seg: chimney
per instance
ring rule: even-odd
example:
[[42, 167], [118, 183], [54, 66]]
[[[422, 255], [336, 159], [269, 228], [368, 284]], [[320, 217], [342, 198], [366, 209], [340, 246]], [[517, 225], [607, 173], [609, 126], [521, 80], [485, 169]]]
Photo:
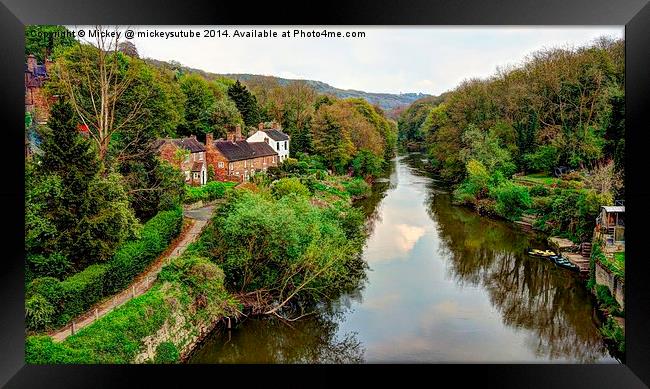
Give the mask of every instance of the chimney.
[[49, 76], [50, 72], [51, 73], [54, 63], [53, 61], [48, 58], [48, 59], [45, 60], [45, 67], [47, 75]]
[[236, 125], [235, 130], [235, 140], [242, 140], [242, 136], [241, 127], [240, 125]]
[[213, 146], [213, 135], [212, 133], [208, 133], [207, 135], [206, 133], [206, 150], [209, 149], [211, 149]]
[[190, 135], [190, 138], [195, 139], [196, 139], [196, 135]]
[[258, 124], [258, 128], [259, 130], [263, 130], [264, 128], [264, 122], [263, 124], [262, 122]]
[[35, 71], [37, 63], [36, 58], [33, 54], [30, 54], [27, 58], [27, 66], [29, 71], [33, 73]]
[[235, 138], [235, 134], [232, 130], [228, 130], [226, 136], [227, 141], [234, 142]]

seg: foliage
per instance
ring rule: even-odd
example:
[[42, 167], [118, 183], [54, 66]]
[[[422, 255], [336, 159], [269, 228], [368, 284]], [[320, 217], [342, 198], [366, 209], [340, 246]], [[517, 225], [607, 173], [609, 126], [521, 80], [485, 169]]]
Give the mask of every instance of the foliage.
[[[206, 323], [217, 319], [231, 309], [232, 301], [223, 288], [223, 273], [213, 264], [202, 258], [181, 257], [162, 269], [157, 283], [148, 291], [112, 311], [62, 342], [54, 342], [49, 336], [30, 336], [26, 338], [25, 353], [26, 362], [32, 364], [75, 363], [131, 363], [142, 350], [143, 339], [154, 334], [161, 329], [166, 321], [173, 320], [171, 315], [181, 315], [185, 317], [188, 324], [192, 325], [200, 320]], [[169, 363], [178, 362], [178, 344], [158, 346], [153, 363]]]
[[377, 156], [368, 150], [362, 148], [352, 161], [352, 166], [355, 175], [362, 177], [372, 177], [380, 175], [383, 169], [383, 165], [384, 161], [382, 158]]
[[526, 168], [531, 171], [536, 171], [551, 172], [554, 167], [557, 166], [559, 159], [559, 154], [557, 148], [551, 145], [542, 145], [534, 153], [527, 154], [523, 157]]
[[358, 274], [356, 270], [360, 265], [357, 259], [363, 240], [363, 217], [359, 215], [359, 211], [342, 204], [336, 206], [321, 208], [310, 204], [308, 198], [289, 194], [277, 200], [260, 194], [247, 191], [234, 192], [229, 201], [217, 211], [211, 227], [206, 231], [204, 245], [208, 254], [225, 271], [227, 288], [232, 291], [249, 292], [259, 290], [266, 295], [263, 311], [277, 311], [286, 305], [305, 304], [321, 301], [323, 297], [341, 290], [350, 285]]
[[351, 196], [356, 197], [362, 197], [366, 196], [370, 193], [371, 189], [370, 185], [367, 182], [360, 178], [355, 178], [348, 181], [343, 181], [343, 185], [345, 189]]
[[548, 188], [546, 186], [540, 185], [536, 185], [531, 188], [530, 188], [529, 192], [531, 196], [548, 196], [550, 192]]
[[274, 182], [271, 187], [272, 195], [277, 199], [279, 199], [290, 194], [294, 194], [300, 196], [310, 196], [310, 191], [306, 186], [302, 184], [298, 178], [292, 177], [290, 178], [283, 178]]
[[494, 76], [483, 80], [473, 79], [465, 81], [446, 95], [415, 103], [403, 113], [399, 120], [400, 139], [404, 142], [412, 141], [425, 143], [434, 167], [443, 179], [460, 183], [465, 177], [464, 163], [471, 158], [482, 162], [491, 173], [494, 169], [492, 159], [507, 161], [506, 151], [515, 170], [548, 171], [557, 165], [586, 168], [603, 159], [614, 159], [617, 170], [623, 170], [624, 150], [624, 41], [600, 38], [588, 46], [571, 49], [545, 49], [534, 53], [521, 65], [498, 71]]
[[529, 208], [532, 203], [527, 188], [515, 184], [510, 181], [505, 181], [491, 191], [491, 196], [496, 199], [496, 211], [500, 216], [508, 218], [516, 218], [520, 216], [522, 212]]
[[[54, 309], [51, 320], [47, 323], [33, 322], [36, 324], [56, 327], [64, 325], [72, 318], [82, 313], [105, 296], [120, 290], [127, 285], [168, 246], [169, 242], [179, 233], [182, 225], [182, 211], [179, 207], [173, 210], [161, 212], [144, 225], [139, 239], [124, 243], [106, 263], [92, 265], [77, 273], [61, 281], [51, 277], [36, 278], [27, 285], [26, 295], [31, 297], [39, 295], [45, 298]], [[30, 330], [38, 331], [50, 327], [29, 327]]]
[[75, 45], [76, 41], [72, 33], [65, 26], [51, 25], [27, 25], [25, 28], [25, 55], [34, 55], [38, 62], [43, 62], [47, 59], [51, 59], [59, 53], [61, 49]]
[[595, 294], [597, 298], [600, 308], [615, 316], [623, 316], [623, 312], [620, 306], [616, 300], [611, 294], [608, 287], [604, 285], [596, 284], [595, 289]]
[[233, 85], [228, 88], [228, 96], [235, 104], [241, 115], [246, 126], [256, 126], [260, 122], [260, 118], [258, 108], [257, 101], [254, 95], [250, 93], [250, 91], [237, 80]]
[[36, 294], [26, 300], [25, 307], [25, 324], [27, 328], [43, 328], [50, 325], [55, 309], [50, 303], [49, 301], [39, 294]]
[[39, 255], [47, 257], [56, 252], [66, 257], [76, 269], [108, 259], [119, 244], [137, 233], [138, 225], [132, 211], [120, 176], [116, 174], [100, 174], [100, 165], [96, 151], [88, 141], [78, 133], [71, 106], [62, 100], [53, 105], [48, 129], [43, 130], [42, 154], [35, 157], [34, 161], [26, 162], [25, 184], [26, 188], [26, 249], [28, 257], [35, 258]]
[[214, 111], [216, 100], [205, 79], [195, 74], [190, 74], [182, 77], [179, 82], [181, 90], [185, 96], [185, 116], [178, 128], [178, 134], [187, 136], [192, 135], [211, 133], [213, 129]]
[[625, 351], [625, 338], [623, 330], [613, 318], [609, 316], [606, 322], [600, 329], [600, 331], [605, 338], [611, 340], [616, 343], [618, 351], [622, 353], [626, 352]]
[[156, 348], [155, 354], [154, 363], [159, 364], [169, 364], [178, 363], [180, 358], [180, 353], [176, 346], [171, 342], [161, 342]]
[[203, 202], [212, 201], [224, 197], [227, 190], [235, 185], [235, 183], [227, 182], [211, 181], [202, 186], [195, 187], [193, 186], [185, 185], [185, 190], [184, 203], [191, 204], [200, 201], [205, 201]]

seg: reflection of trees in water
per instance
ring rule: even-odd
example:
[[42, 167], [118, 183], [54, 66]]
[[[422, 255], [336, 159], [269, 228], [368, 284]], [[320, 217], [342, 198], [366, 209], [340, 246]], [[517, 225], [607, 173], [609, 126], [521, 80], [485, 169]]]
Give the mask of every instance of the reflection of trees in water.
[[549, 261], [525, 256], [525, 250], [534, 239], [499, 222], [481, 217], [464, 208], [451, 206], [447, 195], [431, 195], [429, 213], [438, 226], [442, 254], [449, 258], [449, 274], [460, 284], [482, 285], [487, 291], [492, 304], [501, 312], [504, 323], [511, 327], [528, 329], [531, 333], [527, 343], [539, 355], [554, 359], [565, 358], [582, 362], [592, 362], [603, 356], [605, 350], [603, 341], [594, 322], [592, 304], [588, 293], [577, 278], [566, 271], [556, 271]]
[[355, 333], [348, 333], [341, 337], [337, 335], [338, 324], [334, 318], [327, 314], [303, 319], [289, 324], [273, 318], [250, 319], [244, 322], [242, 330], [233, 330], [231, 334], [224, 332], [212, 335], [205, 343], [192, 357], [190, 363], [363, 363], [364, 350]]
[[366, 229], [369, 237], [373, 232], [376, 224], [381, 222], [381, 201], [387, 194], [387, 190], [396, 188], [397, 182], [397, 178], [395, 166], [395, 161], [391, 161], [386, 174], [373, 184], [371, 194], [367, 197], [355, 201], [354, 205], [362, 211], [366, 217]]

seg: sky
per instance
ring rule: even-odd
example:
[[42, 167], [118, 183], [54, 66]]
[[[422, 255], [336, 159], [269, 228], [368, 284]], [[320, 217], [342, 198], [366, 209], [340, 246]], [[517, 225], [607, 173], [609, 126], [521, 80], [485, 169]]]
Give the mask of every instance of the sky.
[[[214, 73], [249, 73], [295, 79], [307, 79], [321, 81], [342, 89], [354, 89], [369, 92], [401, 93], [416, 92], [437, 95], [453, 88], [465, 79], [490, 77], [501, 67], [520, 64], [531, 53], [544, 48], [583, 46], [602, 36], [624, 38], [624, 26], [554, 27], [385, 27], [354, 26], [336, 27], [298, 26], [251, 27], [243, 26], [130, 26], [120, 26], [123, 41], [126, 29], [134, 30], [136, 36], [129, 40], [136, 45], [140, 56], [168, 61], [175, 60], [186, 66]], [[138, 37], [137, 32], [154, 32], [191, 31], [203, 34], [206, 29], [215, 31], [215, 37], [173, 38]], [[295, 28], [306, 32], [326, 30], [330, 32], [364, 32], [366, 37], [293, 37]], [[277, 38], [234, 37], [235, 30], [242, 32], [277, 31]], [[227, 31], [229, 36], [216, 37], [216, 31]], [[67, 26], [73, 30], [90, 28], [79, 26]], [[288, 30], [291, 36], [282, 38], [281, 33]]]

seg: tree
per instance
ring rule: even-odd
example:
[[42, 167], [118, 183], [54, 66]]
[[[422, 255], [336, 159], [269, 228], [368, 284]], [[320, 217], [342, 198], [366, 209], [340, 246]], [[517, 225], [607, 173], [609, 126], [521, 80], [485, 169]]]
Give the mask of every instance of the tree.
[[215, 98], [208, 85], [208, 82], [198, 75], [194, 74], [190, 74], [182, 77], [180, 81], [180, 86], [185, 96], [185, 117], [178, 129], [179, 134], [187, 136], [199, 134], [203, 135], [212, 132], [214, 124], [213, 125], [215, 102]]
[[336, 107], [328, 106], [324, 106], [318, 111], [311, 129], [311, 133], [314, 151], [323, 157], [325, 162], [330, 169], [337, 171], [342, 171], [347, 166], [356, 150], [348, 132], [339, 121], [337, 117]]
[[246, 126], [257, 126], [260, 120], [259, 110], [255, 96], [250, 93], [245, 86], [242, 85], [238, 79], [232, 86], [228, 88], [228, 95], [232, 101], [236, 104], [237, 108], [240, 112]]
[[73, 46], [77, 43], [72, 33], [65, 26], [47, 25], [29, 25], [25, 27], [25, 55], [34, 55], [39, 62], [43, 62], [47, 59], [51, 59], [62, 49]]
[[225, 129], [227, 128], [231, 128], [238, 125], [243, 126], [244, 122], [241, 114], [234, 103], [227, 97], [220, 99], [215, 102], [213, 114], [213, 130], [221, 137], [226, 136]]
[[53, 105], [47, 129], [43, 131], [42, 153], [26, 172], [26, 249], [28, 254], [51, 256], [58, 252], [69, 260], [77, 270], [89, 264], [109, 258], [119, 244], [137, 233], [138, 224], [131, 209], [119, 174], [100, 175], [101, 165], [95, 147], [78, 132], [76, 116], [68, 102], [61, 100]]
[[124, 41], [119, 43], [118, 48], [119, 51], [128, 56], [136, 58], [140, 58], [136, 47], [132, 42], [128, 41]]
[[143, 65], [141, 61], [130, 61], [119, 49], [117, 34], [114, 39], [103, 26], [97, 26], [98, 33], [94, 45], [80, 43], [70, 48], [56, 64], [56, 79], [59, 89], [66, 94], [81, 123], [88, 127], [90, 137], [96, 143], [100, 159], [105, 161], [113, 135], [128, 125], [139, 120], [143, 114], [142, 107], [146, 102], [148, 96], [131, 102], [127, 105], [122, 103], [122, 97], [133, 83]]

